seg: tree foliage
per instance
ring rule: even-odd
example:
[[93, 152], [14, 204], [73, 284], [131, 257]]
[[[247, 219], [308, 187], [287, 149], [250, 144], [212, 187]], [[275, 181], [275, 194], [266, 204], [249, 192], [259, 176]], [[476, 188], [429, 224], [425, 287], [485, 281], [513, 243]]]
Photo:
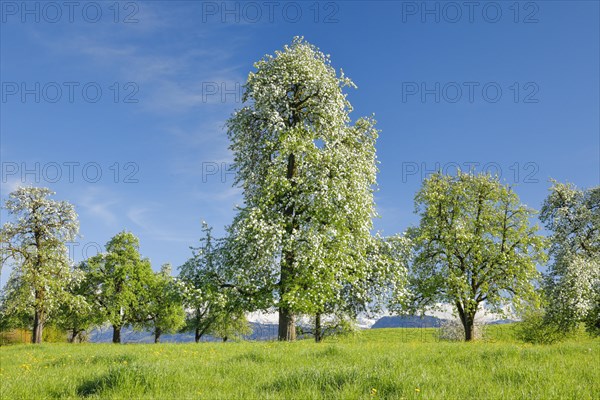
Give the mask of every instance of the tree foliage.
[[66, 288], [74, 301], [63, 303], [59, 307], [54, 325], [68, 332], [68, 340], [73, 343], [87, 340], [87, 335], [93, 327], [100, 325], [104, 322], [102, 315], [94, 307], [94, 298], [95, 294], [89, 278], [81, 268], [81, 263], [73, 268], [72, 273], [75, 279], [71, 280]]
[[147, 298], [144, 306], [139, 309], [141, 315], [137, 320], [135, 325], [139, 328], [148, 328], [152, 329], [154, 333], [155, 343], [159, 343], [162, 333], [174, 333], [185, 324], [185, 314], [183, 309], [181, 287], [176, 279], [171, 276], [171, 264], [164, 264], [159, 272], [154, 273], [149, 283], [148, 288], [145, 294]]
[[225, 341], [233, 337], [238, 337], [252, 333], [252, 329], [243, 311], [239, 310], [234, 310], [232, 311], [222, 312], [217, 315], [215, 320], [211, 325], [209, 333], [213, 336], [218, 337]]
[[556, 324], [566, 331], [573, 331], [579, 322], [584, 322], [591, 333], [595, 333], [600, 325], [597, 315], [600, 308], [600, 187], [583, 190], [577, 188], [573, 185], [554, 182], [549, 195], [546, 199], [542, 208], [540, 218], [552, 233], [550, 253], [553, 259], [545, 278], [545, 288], [548, 300], [547, 313], [548, 323]]
[[536, 264], [545, 260], [545, 239], [537, 234], [539, 228], [530, 224], [529, 220], [535, 212], [522, 204], [511, 188], [500, 183], [498, 179], [485, 175], [476, 175], [459, 172], [456, 176], [435, 174], [426, 180], [415, 198], [416, 208], [421, 218], [419, 226], [410, 230], [410, 235], [415, 245], [415, 256], [410, 275], [410, 289], [414, 296], [408, 308], [425, 310], [441, 303], [449, 303], [453, 305], [465, 329], [465, 340], [471, 340], [473, 333], [473, 326], [478, 309], [483, 303], [501, 314], [511, 299], [513, 305], [518, 306], [523, 302], [536, 302], [537, 298], [534, 283], [538, 276]]
[[56, 201], [48, 198], [55, 193], [46, 188], [20, 187], [9, 195], [4, 207], [15, 221], [5, 223], [0, 231], [0, 254], [2, 265], [12, 265], [11, 276], [3, 289], [1, 309], [3, 320], [18, 321], [25, 321], [24, 315], [31, 316], [33, 342], [39, 344], [42, 340], [43, 326], [62, 303], [68, 303], [79, 300], [72, 297], [67, 289], [74, 277], [71, 272], [66, 242], [71, 241], [75, 238], [79, 227], [78, 218], [73, 206], [65, 201]]
[[374, 214], [373, 188], [376, 182], [375, 142], [378, 134], [372, 118], [361, 118], [351, 125], [349, 115], [352, 108], [342, 89], [356, 86], [342, 73], [338, 76], [328, 57], [301, 38], [296, 38], [291, 45], [255, 63], [256, 71], [249, 74], [243, 98], [246, 106], [236, 112], [227, 123], [237, 173], [236, 182], [244, 191], [244, 202], [229, 229], [230, 245], [237, 286], [253, 292], [254, 307], [258, 309], [272, 307], [280, 309], [280, 340], [293, 340], [295, 336], [295, 315], [299, 313], [314, 313], [325, 308], [327, 302], [340, 295], [345, 284], [352, 284], [366, 276], [369, 268], [367, 250], [371, 243], [372, 218]]
[[239, 315], [243, 309], [240, 295], [234, 287], [228, 283], [227, 273], [224, 263], [224, 252], [223, 241], [216, 239], [212, 233], [212, 227], [203, 221], [202, 228], [204, 235], [200, 240], [200, 246], [192, 248], [193, 256], [180, 267], [179, 277], [183, 289], [184, 303], [186, 311], [186, 321], [185, 330], [194, 332], [197, 343], [204, 334], [214, 333], [217, 323], [221, 326], [219, 332], [227, 331], [226, 322], [229, 315]]
[[369, 267], [360, 278], [339, 286], [339, 294], [328, 299], [323, 306], [315, 313], [314, 324], [314, 332], [315, 340], [319, 341], [326, 336], [347, 328], [352, 330], [352, 322], [361, 314], [370, 317], [374, 317], [385, 311], [393, 309], [406, 298], [407, 268], [410, 257], [412, 245], [409, 239], [402, 235], [383, 237], [377, 234], [372, 239], [367, 251], [367, 262]]
[[130, 232], [120, 232], [111, 239], [106, 245], [106, 253], [102, 253], [88, 259], [82, 264], [82, 268], [86, 273], [91, 284], [89, 289], [93, 292], [94, 307], [113, 327], [113, 342], [120, 343], [120, 333], [123, 326], [139, 322], [139, 316], [145, 313], [149, 289], [152, 283], [153, 273], [149, 260], [141, 257], [139, 251], [139, 240]]

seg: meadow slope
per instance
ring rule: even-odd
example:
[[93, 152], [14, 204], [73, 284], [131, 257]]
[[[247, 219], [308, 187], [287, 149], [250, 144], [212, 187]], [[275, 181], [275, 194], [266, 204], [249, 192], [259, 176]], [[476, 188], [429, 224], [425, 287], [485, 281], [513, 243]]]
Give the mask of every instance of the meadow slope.
[[468, 343], [439, 342], [431, 329], [381, 329], [364, 331], [354, 336], [329, 340], [320, 344], [307, 340], [294, 343], [262, 342], [115, 345], [109, 344], [55, 344], [3, 346], [0, 350], [0, 399], [19, 399], [87, 398], [92, 399], [298, 399], [321, 398], [366, 399], [378, 398], [399, 399], [600, 399], [600, 340], [581, 337], [555, 345], [541, 346], [519, 343], [510, 337], [509, 327], [494, 327], [487, 341]]

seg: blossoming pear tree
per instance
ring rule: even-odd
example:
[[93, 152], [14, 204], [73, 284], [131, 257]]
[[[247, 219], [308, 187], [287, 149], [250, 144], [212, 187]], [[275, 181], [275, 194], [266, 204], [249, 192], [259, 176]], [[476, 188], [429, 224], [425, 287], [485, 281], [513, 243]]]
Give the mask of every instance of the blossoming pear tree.
[[237, 327], [245, 328], [247, 326], [239, 323], [244, 315], [244, 308], [241, 301], [242, 297], [228, 279], [223, 256], [224, 249], [223, 240], [213, 236], [212, 232], [213, 228], [206, 223], [202, 221], [202, 231], [204, 235], [200, 240], [200, 246], [192, 247], [193, 255], [180, 268], [179, 279], [186, 313], [185, 328], [195, 333], [195, 341], [199, 342], [203, 335], [218, 332], [224, 336], [235, 336]]
[[55, 193], [46, 188], [28, 187], [20, 187], [10, 194], [4, 206], [10, 216], [14, 217], [16, 221], [5, 223], [0, 231], [1, 245], [0, 253], [2, 265], [12, 265], [11, 274], [2, 294], [2, 318], [8, 318], [12, 315], [22, 314], [32, 315], [32, 343], [41, 343], [43, 328], [50, 315], [66, 302], [77, 301], [77, 297], [70, 296], [68, 289], [70, 283], [75, 276], [71, 272], [71, 262], [68, 255], [67, 242], [74, 240], [79, 228], [78, 218], [73, 205], [65, 201], [58, 201], [48, 198]]
[[545, 239], [538, 234], [538, 226], [530, 224], [530, 219], [536, 212], [522, 204], [514, 191], [494, 177], [460, 172], [456, 176], [435, 174], [425, 180], [415, 199], [416, 207], [421, 217], [419, 226], [412, 228], [409, 234], [415, 245], [414, 261], [411, 266], [409, 289], [414, 296], [409, 308], [424, 310], [437, 307], [441, 304], [452, 304], [464, 327], [465, 341], [473, 340], [475, 316], [482, 304], [499, 313], [503, 313], [508, 305], [517, 306], [539, 302], [534, 283], [540, 277], [535, 265], [545, 260]]
[[302, 38], [295, 38], [291, 44], [253, 64], [256, 70], [248, 75], [243, 98], [245, 105], [230, 118], [227, 125], [237, 173], [236, 182], [243, 190], [244, 202], [229, 229], [228, 245], [238, 287], [253, 294], [255, 308], [277, 307], [279, 314], [279, 340], [295, 340], [295, 317], [300, 314], [315, 314], [334, 301], [342, 301], [342, 288], [367, 276], [370, 267], [368, 249], [373, 239], [371, 235], [372, 219], [375, 215], [373, 194], [377, 173], [375, 143], [378, 135], [373, 118], [360, 118], [352, 124], [349, 115], [352, 108], [342, 89], [355, 87], [354, 83], [341, 72], [337, 74], [328, 57]]
[[573, 184], [554, 183], [542, 208], [540, 218], [548, 230], [552, 231], [550, 254], [553, 260], [549, 267], [545, 282], [545, 287], [548, 300], [547, 315], [549, 322], [558, 326], [565, 331], [571, 331], [576, 328], [578, 323], [584, 321], [589, 332], [600, 333], [600, 273], [600, 186], [584, 190], [576, 188]]

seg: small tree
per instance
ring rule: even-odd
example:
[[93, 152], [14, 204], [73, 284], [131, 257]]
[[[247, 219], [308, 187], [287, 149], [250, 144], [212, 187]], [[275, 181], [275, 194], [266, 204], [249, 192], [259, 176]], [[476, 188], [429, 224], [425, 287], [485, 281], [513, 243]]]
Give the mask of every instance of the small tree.
[[225, 342], [232, 337], [251, 334], [252, 330], [248, 321], [243, 312], [237, 310], [230, 312], [223, 312], [219, 314], [210, 328], [210, 334], [221, 339]]
[[11, 315], [28, 313], [32, 315], [32, 343], [41, 343], [43, 328], [50, 315], [63, 303], [71, 301], [67, 288], [72, 279], [66, 242], [74, 240], [80, 226], [73, 206], [67, 202], [48, 199], [55, 193], [46, 188], [22, 187], [11, 193], [4, 206], [17, 222], [6, 222], [0, 231], [0, 256], [2, 264], [13, 264], [11, 275], [3, 291], [1, 309], [5, 319]]
[[185, 315], [182, 303], [182, 296], [180, 286], [176, 280], [171, 275], [171, 264], [164, 264], [161, 268], [160, 272], [155, 273], [147, 291], [147, 298], [145, 306], [141, 310], [144, 314], [139, 319], [138, 323], [136, 324], [138, 328], [151, 328], [154, 332], [154, 342], [159, 344], [162, 333], [174, 333], [185, 324]]
[[595, 317], [600, 299], [600, 186], [585, 190], [581, 190], [570, 184], [562, 184], [554, 181], [549, 195], [544, 202], [540, 215], [540, 219], [552, 233], [550, 253], [553, 261], [548, 270], [545, 281], [545, 290], [548, 301], [546, 320], [548, 324], [558, 325], [565, 332], [574, 330], [580, 322], [585, 322], [589, 332], [593, 332], [600, 322]]
[[514, 331], [517, 339], [530, 343], [537, 344], [552, 344], [564, 338], [568, 332], [565, 332], [559, 325], [548, 323], [544, 309], [535, 307], [531, 307], [523, 310], [521, 314], [521, 321], [517, 323]]
[[77, 279], [73, 279], [66, 288], [72, 297], [73, 301], [61, 304], [56, 317], [56, 325], [60, 328], [65, 330], [69, 333], [68, 341], [72, 343], [81, 342], [87, 339], [85, 335], [92, 327], [104, 323], [102, 315], [95, 310], [93, 298], [95, 294], [88, 278], [82, 269], [80, 264], [73, 269], [73, 275]]
[[[392, 309], [405, 295], [405, 288], [407, 276], [407, 267], [411, 250], [410, 240], [401, 235], [383, 237], [378, 234], [371, 238], [367, 251], [367, 267], [362, 271], [362, 275], [358, 276], [342, 285], [336, 295], [332, 296], [323, 304], [316, 303], [317, 307], [314, 316], [314, 337], [316, 342], [320, 342], [328, 333], [337, 333], [344, 328], [352, 329], [352, 323], [360, 313], [370, 316], [375, 316], [385, 309]], [[328, 317], [330, 321], [325, 324], [324, 319]]]
[[139, 241], [131, 232], [120, 232], [106, 244], [106, 253], [99, 254], [89, 259], [82, 264], [82, 268], [88, 276], [91, 284], [95, 309], [113, 326], [113, 343], [121, 343], [121, 330], [125, 325], [137, 323], [144, 312], [153, 274], [149, 260], [141, 258], [139, 251]]
[[415, 256], [410, 273], [410, 291], [415, 295], [408, 306], [411, 310], [434, 308], [441, 303], [449, 303], [453, 305], [464, 327], [465, 341], [473, 339], [473, 330], [476, 314], [483, 303], [502, 314], [511, 299], [514, 306], [519, 306], [521, 301], [536, 302], [538, 297], [533, 283], [539, 276], [535, 265], [545, 259], [544, 247], [545, 239], [537, 234], [539, 227], [530, 225], [529, 219], [534, 215], [534, 211], [521, 204], [517, 196], [510, 187], [487, 175], [476, 175], [459, 172], [456, 176], [435, 174], [426, 180], [415, 198], [416, 208], [421, 217], [419, 226], [409, 231], [415, 246]]
[[204, 235], [200, 240], [200, 246], [191, 248], [193, 253], [192, 257], [181, 266], [179, 276], [184, 295], [183, 299], [186, 312], [184, 331], [194, 331], [195, 341], [199, 342], [202, 336], [210, 332], [214, 324], [221, 320], [225, 320], [227, 315], [234, 309], [234, 288], [226, 284], [226, 277], [224, 273], [221, 242], [213, 237], [212, 228], [204, 221], [201, 228]]

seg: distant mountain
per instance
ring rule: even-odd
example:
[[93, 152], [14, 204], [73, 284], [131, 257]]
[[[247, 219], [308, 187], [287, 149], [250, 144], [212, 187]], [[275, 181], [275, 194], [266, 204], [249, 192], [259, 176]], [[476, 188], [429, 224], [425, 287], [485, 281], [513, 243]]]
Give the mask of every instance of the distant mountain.
[[[248, 340], [273, 340], [277, 339], [278, 333], [278, 324], [265, 324], [250, 322], [253, 333], [242, 338]], [[135, 331], [130, 327], [124, 327], [121, 333], [122, 343], [154, 343], [154, 334], [149, 331]], [[93, 343], [108, 343], [112, 342], [112, 328], [97, 328], [91, 331], [89, 337], [89, 341]], [[194, 342], [194, 335], [192, 331], [188, 333], [163, 334], [160, 339], [162, 343], [185, 343]], [[220, 341], [223, 339], [206, 335], [200, 339], [204, 342], [213, 342]]]
[[[438, 328], [447, 320], [431, 316], [418, 317], [420, 316], [387, 316], [379, 319], [373, 324], [371, 328]], [[484, 322], [485, 324], [492, 325], [509, 324], [517, 321], [509, 319], [504, 320], [489, 320]]]
[[514, 320], [510, 319], [505, 319], [507, 320], [500, 320], [490, 321], [486, 323], [489, 325], [497, 325], [514, 323], [519, 321]]
[[422, 317], [418, 316], [387, 316], [379, 319], [371, 326], [371, 329], [384, 328], [426, 328], [439, 327], [445, 320], [430, 316], [426, 316]]
[[[446, 320], [431, 316], [386, 316], [377, 320], [371, 327], [371, 329], [384, 328], [438, 328]], [[276, 340], [278, 336], [278, 325], [271, 323], [250, 322], [253, 331], [252, 334], [244, 336], [243, 340], [252, 340], [256, 341], [267, 340]], [[149, 331], [135, 331], [130, 327], [123, 327], [121, 335], [122, 339], [122, 343], [154, 343], [154, 334]], [[112, 340], [112, 328], [103, 327], [92, 330], [89, 336], [89, 341], [93, 343], [110, 343]], [[187, 333], [165, 334], [161, 335], [161, 342], [166, 343], [189, 343], [194, 341], [194, 336], [192, 332]], [[517, 321], [509, 320], [494, 320], [485, 323], [494, 325], [511, 323]], [[208, 335], [202, 337], [201, 341], [206, 342], [216, 342], [222, 340]]]

